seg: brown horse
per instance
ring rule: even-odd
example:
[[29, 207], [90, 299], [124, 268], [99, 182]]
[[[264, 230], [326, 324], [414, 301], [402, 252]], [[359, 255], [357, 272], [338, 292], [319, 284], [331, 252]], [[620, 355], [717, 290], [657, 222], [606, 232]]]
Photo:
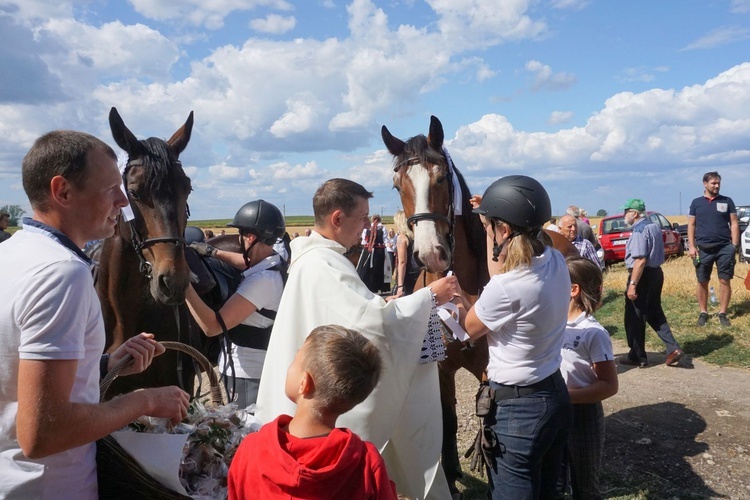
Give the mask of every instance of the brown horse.
[[[384, 143], [394, 158], [393, 186], [399, 191], [404, 211], [414, 234], [413, 252], [415, 259], [423, 268], [417, 287], [427, 285], [450, 270], [454, 272], [462, 289], [474, 302], [488, 279], [485, 232], [478, 215], [473, 213], [469, 201], [471, 194], [461, 174], [455, 167], [443, 147], [444, 133], [441, 122], [432, 115], [428, 136], [418, 135], [405, 141], [395, 138], [384, 125], [381, 132]], [[439, 363], [439, 371], [443, 425], [443, 441], [442, 450], [443, 466], [452, 493], [458, 492], [455, 483], [462, 476], [456, 442], [457, 430], [455, 375], [459, 368], [466, 368], [481, 381], [488, 362], [488, 349], [486, 335], [471, 344], [454, 341], [446, 342], [447, 359]], [[561, 234], [550, 232], [555, 248], [567, 255], [577, 251]], [[456, 193], [460, 193], [460, 205], [456, 203]]]
[[[178, 157], [189, 141], [193, 124], [192, 111], [183, 126], [167, 141], [155, 137], [139, 141], [125, 125], [116, 109], [112, 108], [108, 117], [114, 141], [129, 154], [123, 177], [134, 218], [128, 222], [121, 216], [114, 236], [105, 240], [101, 249], [96, 287], [101, 302], [107, 337], [107, 349], [110, 353], [128, 338], [144, 331], [154, 333], [157, 339], [187, 342], [189, 315], [183, 305], [190, 278], [190, 270], [185, 259], [184, 232], [188, 215], [187, 199], [191, 189], [191, 182], [183, 170]], [[116, 394], [137, 388], [181, 384], [188, 390], [192, 389], [194, 374], [192, 363], [182, 363], [181, 354], [170, 351], [155, 359], [151, 368], [145, 373], [115, 380], [109, 394]], [[184, 364], [185, 368], [180, 378], [178, 372]]]

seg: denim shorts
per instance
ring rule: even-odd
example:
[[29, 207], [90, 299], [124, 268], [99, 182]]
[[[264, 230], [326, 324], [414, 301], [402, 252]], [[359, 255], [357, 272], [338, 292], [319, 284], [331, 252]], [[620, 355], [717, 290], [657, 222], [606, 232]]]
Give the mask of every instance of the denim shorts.
[[736, 247], [730, 244], [714, 247], [707, 250], [699, 246], [700, 263], [696, 265], [696, 275], [698, 283], [705, 283], [709, 281], [712, 273], [713, 264], [716, 263], [717, 272], [719, 279], [731, 280], [734, 275]]

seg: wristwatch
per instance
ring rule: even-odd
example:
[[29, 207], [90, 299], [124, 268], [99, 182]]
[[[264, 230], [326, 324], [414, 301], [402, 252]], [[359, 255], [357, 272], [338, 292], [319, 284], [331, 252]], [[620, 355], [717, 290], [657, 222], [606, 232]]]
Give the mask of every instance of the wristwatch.
[[637, 286], [637, 282], [632, 280], [630, 280], [629, 283], [630, 285]]

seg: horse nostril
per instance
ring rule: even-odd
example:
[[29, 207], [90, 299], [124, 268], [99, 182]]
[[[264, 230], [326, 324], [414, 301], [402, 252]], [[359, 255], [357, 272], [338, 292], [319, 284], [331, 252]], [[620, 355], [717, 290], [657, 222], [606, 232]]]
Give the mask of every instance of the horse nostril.
[[163, 274], [158, 277], [158, 281], [160, 289], [164, 292], [164, 294], [168, 296], [172, 294], [172, 290], [171, 281], [168, 275]]
[[447, 250], [443, 247], [442, 246], [439, 248], [439, 252], [440, 258], [442, 261], [447, 261], [449, 260], [449, 256]]

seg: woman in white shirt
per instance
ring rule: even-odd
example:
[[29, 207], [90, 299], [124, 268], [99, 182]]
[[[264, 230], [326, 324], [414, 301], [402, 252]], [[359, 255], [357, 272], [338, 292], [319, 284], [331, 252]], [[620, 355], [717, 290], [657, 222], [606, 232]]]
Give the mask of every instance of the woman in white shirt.
[[260, 379], [272, 328], [285, 283], [286, 265], [282, 258], [274, 249], [276, 242], [285, 232], [285, 219], [277, 207], [264, 200], [255, 200], [242, 206], [228, 226], [238, 228], [242, 254], [222, 251], [209, 246], [203, 253], [235, 265], [241, 260], [246, 268], [241, 282], [237, 290], [217, 312], [211, 309], [198, 295], [191, 285], [186, 293], [186, 301], [191, 314], [205, 334], [210, 337], [226, 333], [219, 362], [228, 394], [241, 409], [256, 402]]
[[571, 402], [560, 370], [562, 341], [566, 323], [571, 285], [565, 261], [542, 228], [551, 216], [551, 204], [547, 193], [540, 183], [530, 177], [513, 175], [501, 178], [490, 186], [482, 197], [474, 196], [472, 202], [481, 216], [487, 233], [489, 281], [476, 303], [468, 310], [469, 304], [461, 299], [461, 322], [472, 339], [488, 335], [489, 361], [487, 370], [494, 403], [485, 420], [485, 437], [490, 436], [488, 473], [491, 497], [497, 499], [553, 498], [565, 446], [572, 423]]

